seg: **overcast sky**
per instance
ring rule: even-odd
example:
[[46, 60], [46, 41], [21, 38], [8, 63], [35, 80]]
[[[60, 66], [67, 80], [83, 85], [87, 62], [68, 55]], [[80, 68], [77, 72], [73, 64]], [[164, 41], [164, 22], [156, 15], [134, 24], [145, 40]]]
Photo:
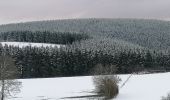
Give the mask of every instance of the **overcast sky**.
[[60, 19], [81, 18], [146, 18], [163, 19], [167, 20], [170, 19], [170, 0], [0, 0], [0, 24], [12, 23], [17, 22], [33, 21], [40, 20], [45, 20]]

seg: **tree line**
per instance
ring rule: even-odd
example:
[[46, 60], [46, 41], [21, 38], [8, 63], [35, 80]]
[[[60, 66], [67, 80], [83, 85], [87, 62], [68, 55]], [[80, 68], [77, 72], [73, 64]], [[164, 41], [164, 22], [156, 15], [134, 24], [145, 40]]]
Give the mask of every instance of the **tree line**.
[[28, 31], [11, 31], [9, 32], [4, 32], [0, 33], [0, 40], [3, 41], [8, 41], [15, 42], [13, 41], [20, 42], [31, 42], [42, 43], [46, 43], [63, 44], [71, 44], [76, 41], [84, 40], [89, 38], [89, 36], [87, 34], [83, 33], [79, 34], [81, 33], [61, 32], [56, 32], [44, 31], [42, 32], [38, 31], [34, 32]]
[[82, 50], [77, 48], [75, 49], [67, 49], [64, 47], [58, 48], [42, 47], [40, 48], [28, 46], [29, 47], [18, 48], [20, 47], [4, 46], [4, 47], [0, 46], [1, 55], [4, 50], [6, 54], [12, 56], [18, 69], [20, 78], [32, 78], [51, 77], [70, 76], [91, 75], [91, 71], [97, 64], [108, 65], [114, 65], [118, 68], [116, 73], [131, 73], [133, 72], [146, 70], [153, 69], [165, 69], [163, 70], [169, 69], [170, 63], [170, 54], [162, 54], [164, 53], [157, 54], [151, 51], [137, 51], [139, 50], [134, 51], [128, 50], [130, 51], [124, 51], [113, 54], [114, 55], [104, 53], [103, 51], [96, 51]]

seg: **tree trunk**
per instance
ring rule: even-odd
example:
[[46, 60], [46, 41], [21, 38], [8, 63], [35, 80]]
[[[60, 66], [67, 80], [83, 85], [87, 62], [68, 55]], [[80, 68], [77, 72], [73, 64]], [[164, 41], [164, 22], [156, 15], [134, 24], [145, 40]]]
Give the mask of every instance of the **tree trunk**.
[[1, 100], [4, 100], [4, 90], [5, 80], [2, 80], [2, 84], [1, 93]]

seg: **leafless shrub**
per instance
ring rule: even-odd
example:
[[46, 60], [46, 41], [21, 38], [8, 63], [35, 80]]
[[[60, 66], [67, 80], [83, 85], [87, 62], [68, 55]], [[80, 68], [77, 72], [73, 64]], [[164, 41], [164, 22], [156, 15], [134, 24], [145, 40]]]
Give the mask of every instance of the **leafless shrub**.
[[117, 96], [119, 92], [118, 81], [119, 83], [120, 79], [118, 76], [114, 75], [115, 71], [116, 71], [116, 67], [112, 65], [109, 66], [109, 65], [104, 66], [100, 64], [99, 64], [97, 65], [96, 65], [94, 70], [92, 71], [94, 71], [94, 75], [99, 75], [97, 76], [93, 76], [93, 82], [95, 86], [95, 92], [99, 94], [100, 95], [105, 97], [105, 99], [109, 99], [113, 98]]
[[98, 93], [99, 95], [106, 96], [104, 97], [108, 99], [116, 97], [119, 92], [119, 89], [117, 84], [119, 81], [117, 77], [113, 76], [109, 76], [111, 75], [107, 76], [95, 76], [93, 77], [93, 81], [95, 85], [95, 89], [96, 93]]

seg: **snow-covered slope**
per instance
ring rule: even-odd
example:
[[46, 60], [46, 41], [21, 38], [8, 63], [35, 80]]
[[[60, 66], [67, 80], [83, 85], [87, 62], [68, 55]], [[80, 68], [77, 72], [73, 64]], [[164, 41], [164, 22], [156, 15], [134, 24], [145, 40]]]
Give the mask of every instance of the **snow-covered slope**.
[[42, 43], [36, 43], [22, 42], [0, 42], [3, 46], [5, 45], [9, 45], [21, 47], [29, 46], [38, 47], [48, 47], [46, 46], [53, 47], [58, 47], [58, 49], [61, 45], [54, 44]]
[[[15, 97], [19, 97], [10, 99], [11, 100], [59, 100], [65, 97], [85, 96], [88, 95], [94, 95], [93, 93], [89, 93], [93, 91], [94, 87], [92, 80], [92, 77], [88, 76], [84, 77], [72, 77], [56, 78], [36, 79], [23, 79], [19, 81], [23, 82], [23, 86], [21, 92]], [[170, 79], [170, 73], [162, 73], [158, 74], [154, 74], [138, 75], [133, 75], [128, 82], [124, 87], [120, 89], [120, 93], [119, 94], [115, 100], [160, 100], [162, 96], [166, 95], [170, 90], [170, 82], [169, 77]], [[122, 78], [122, 82], [118, 85], [122, 86], [120, 85], [130, 76], [128, 75], [118, 75]], [[80, 100], [80, 98], [76, 99]]]

